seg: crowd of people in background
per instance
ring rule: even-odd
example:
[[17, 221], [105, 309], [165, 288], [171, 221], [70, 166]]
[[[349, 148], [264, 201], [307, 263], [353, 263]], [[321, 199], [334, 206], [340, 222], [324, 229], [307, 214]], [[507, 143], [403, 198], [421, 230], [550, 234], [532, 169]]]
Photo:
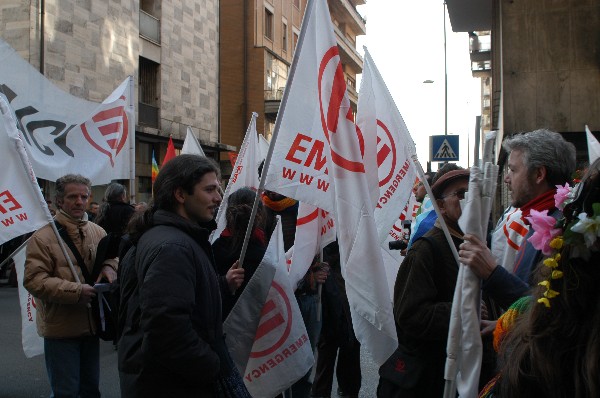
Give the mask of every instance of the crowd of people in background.
[[[60, 254], [60, 244], [49, 225], [35, 232], [28, 241], [24, 285], [38, 301], [38, 333], [44, 338], [45, 362], [53, 396], [99, 397], [99, 344], [96, 321], [90, 316], [90, 304], [97, 295], [95, 283], [119, 281], [121, 302], [118, 311], [118, 364], [122, 397], [250, 396], [227, 350], [222, 325], [261, 262], [280, 215], [285, 251], [294, 245], [299, 202], [271, 191], [259, 193], [247, 186], [230, 194], [225, 215], [226, 227], [211, 246], [209, 235], [217, 227], [214, 218], [221, 202], [220, 169], [211, 159], [194, 155], [179, 155], [164, 165], [154, 183], [152, 202], [130, 204], [125, 186], [111, 182], [100, 204], [90, 200], [90, 182], [85, 177], [69, 174], [56, 181], [56, 200], [47, 199], [62, 237], [71, 252], [70, 261]], [[441, 397], [444, 390], [444, 371], [450, 314], [459, 267], [450, 245], [456, 248], [460, 261], [482, 280], [481, 331], [484, 346], [479, 386], [482, 397], [600, 397], [600, 242], [600, 160], [589, 166], [583, 179], [575, 188], [571, 179], [575, 169], [575, 148], [558, 134], [544, 129], [508, 137], [502, 144], [508, 155], [505, 182], [511, 194], [510, 206], [485, 241], [463, 232], [458, 223], [467, 191], [470, 171], [449, 163], [415, 184], [413, 191], [421, 206], [399, 269], [391, 299], [399, 346], [379, 371], [378, 397]], [[360, 345], [353, 330], [337, 241], [326, 247], [321, 259], [318, 255], [294, 291], [316, 360], [315, 367], [290, 388], [293, 398], [358, 397], [361, 389]], [[243, 264], [238, 263], [249, 223], [253, 223]], [[260, 199], [253, 220], [251, 211], [258, 194]], [[442, 224], [446, 224], [453, 242], [447, 241]], [[337, 378], [338, 391], [332, 392], [334, 374]], [[425, 184], [430, 185], [433, 198], [426, 194]], [[440, 213], [432, 209], [435, 201]]]

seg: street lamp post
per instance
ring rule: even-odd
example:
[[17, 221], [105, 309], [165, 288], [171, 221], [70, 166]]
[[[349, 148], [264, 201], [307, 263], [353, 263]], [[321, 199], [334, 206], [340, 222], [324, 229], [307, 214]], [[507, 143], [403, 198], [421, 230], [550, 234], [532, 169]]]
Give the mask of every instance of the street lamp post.
[[446, 36], [446, 1], [444, 1], [443, 6], [443, 27], [444, 33], [444, 60], [445, 82], [445, 93], [444, 112], [445, 118], [444, 135], [448, 135], [448, 113], [447, 109], [448, 95], [448, 88], [447, 65], [447, 59]]

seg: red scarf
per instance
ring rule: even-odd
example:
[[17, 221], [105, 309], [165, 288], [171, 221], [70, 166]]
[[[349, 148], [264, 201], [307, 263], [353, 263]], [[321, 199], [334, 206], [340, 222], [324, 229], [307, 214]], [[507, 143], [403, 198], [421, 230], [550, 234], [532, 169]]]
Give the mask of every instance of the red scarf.
[[[264, 246], [266, 244], [266, 240], [265, 233], [262, 229], [258, 228], [254, 228], [252, 232], [251, 239], [253, 239], [257, 241], [262, 245]], [[233, 235], [231, 231], [227, 228], [221, 233], [221, 236], [226, 237], [230, 237]]]
[[554, 196], [556, 193], [556, 189], [554, 188], [535, 198], [521, 207], [522, 214], [521, 217], [527, 225], [530, 225], [526, 217], [530, 216], [530, 211], [533, 209], [537, 211], [541, 211], [545, 210], [552, 211], [555, 207], [555, 203]]

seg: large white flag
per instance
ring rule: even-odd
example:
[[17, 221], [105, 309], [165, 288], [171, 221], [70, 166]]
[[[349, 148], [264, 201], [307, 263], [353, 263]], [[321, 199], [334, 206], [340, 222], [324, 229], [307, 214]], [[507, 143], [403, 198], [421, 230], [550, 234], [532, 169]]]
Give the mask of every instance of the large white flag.
[[372, 355], [376, 363], [382, 364], [396, 348], [397, 341], [378, 234], [373, 215], [378, 193], [377, 186], [376, 136], [363, 134], [354, 123], [335, 35], [326, 0], [312, 0], [307, 4], [301, 33], [292, 68], [276, 124], [274, 153], [267, 177], [267, 188], [334, 213], [342, 266], [355, 333], [359, 341]]
[[594, 161], [600, 157], [600, 144], [593, 134], [592, 134], [587, 125], [585, 126], [587, 141], [589, 161], [590, 166]]
[[38, 177], [53, 181], [68, 173], [82, 174], [90, 179], [93, 185], [105, 184], [114, 179], [131, 179], [134, 174], [132, 163], [135, 122], [134, 109], [132, 105], [133, 79], [129, 77], [101, 104], [84, 100], [71, 95], [59, 89], [24, 60], [6, 43], [0, 39], [0, 91], [5, 94], [17, 117], [18, 126], [22, 133], [29, 158]]
[[204, 157], [206, 156], [201, 146], [192, 130], [190, 126], [188, 126], [186, 135], [181, 152], [181, 154], [192, 154], [199, 155]]
[[211, 236], [211, 242], [215, 241], [226, 227], [226, 213], [229, 196], [240, 188], [247, 187], [258, 189], [259, 183], [258, 171], [256, 159], [257, 159], [258, 138], [256, 128], [256, 121], [258, 114], [253, 112], [247, 131], [236, 160], [235, 164], [216, 217], [217, 227], [213, 232]]
[[291, 285], [295, 288], [305, 275], [313, 261], [314, 257], [320, 253], [323, 248], [336, 239], [335, 223], [332, 214], [307, 203], [300, 202], [296, 227], [294, 246], [290, 248], [291, 254], [291, 262], [289, 270], [289, 276]]
[[6, 98], [0, 93], [0, 160], [2, 158], [3, 176], [0, 182], [0, 244], [16, 237], [34, 231], [53, 220], [37, 184], [36, 176], [28, 160], [23, 143], [16, 126], [16, 121]]
[[[247, 306], [242, 304], [251, 293], [247, 290], [254, 281], [263, 285], [265, 280], [256, 280], [256, 273], [242, 294], [226, 321], [227, 325], [237, 324], [240, 333], [227, 332], [227, 344], [237, 365], [241, 370], [245, 384], [252, 396], [269, 398], [275, 396], [288, 388], [295, 382], [305, 375], [314, 363], [314, 358], [304, 323], [288, 277], [280, 220], [271, 238], [265, 257], [270, 261], [275, 261], [276, 271], [265, 301], [262, 295], [254, 296], [251, 300], [257, 303], [258, 298], [263, 298], [264, 305], [257, 307], [262, 308], [258, 325], [253, 317], [248, 315], [251, 310], [243, 311]], [[243, 330], [249, 331], [252, 327], [255, 332], [251, 350], [243, 346], [249, 340]], [[255, 291], [262, 291], [258, 287]]]
[[[354, 125], [351, 109], [347, 108], [347, 113], [339, 120], [337, 111], [344, 97], [346, 84], [333, 86], [327, 80], [333, 72], [338, 78], [336, 82], [344, 77], [339, 58], [338, 50], [330, 19], [325, 23], [325, 19], [330, 18], [328, 9], [322, 10], [321, 1], [308, 2], [305, 12], [302, 29], [295, 53], [291, 71], [279, 112], [276, 126], [278, 130], [264, 188], [310, 204], [330, 212], [334, 210], [334, 194], [331, 184], [330, 156], [352, 169], [364, 170], [362, 159], [344, 159], [336, 152], [330, 152], [330, 131], [336, 131], [338, 124]], [[340, 91], [332, 92], [332, 87]]]
[[385, 241], [391, 228], [409, 199], [417, 172], [410, 158], [417, 152], [415, 146], [402, 117], [395, 104], [383, 80], [367, 49], [365, 48], [364, 62], [357, 117], [357, 122], [364, 136], [374, 134], [369, 130], [376, 129], [377, 145], [378, 183], [379, 195], [374, 215], [379, 236], [381, 242]]
[[24, 269], [26, 257], [26, 245], [23, 245], [20, 250], [15, 253], [13, 257], [15, 268], [17, 274], [19, 298], [21, 310], [22, 324], [22, 344], [24, 353], [28, 359], [44, 353], [43, 338], [38, 335], [37, 330], [36, 316], [37, 312], [35, 299], [23, 286]]

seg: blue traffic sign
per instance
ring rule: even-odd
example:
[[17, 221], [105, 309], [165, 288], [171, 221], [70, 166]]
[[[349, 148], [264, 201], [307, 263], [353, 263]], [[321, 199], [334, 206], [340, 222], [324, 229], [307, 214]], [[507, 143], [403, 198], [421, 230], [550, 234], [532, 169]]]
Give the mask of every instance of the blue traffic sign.
[[436, 135], [434, 136], [430, 136], [430, 159], [432, 162], [436, 162], [459, 161], [459, 135]]

